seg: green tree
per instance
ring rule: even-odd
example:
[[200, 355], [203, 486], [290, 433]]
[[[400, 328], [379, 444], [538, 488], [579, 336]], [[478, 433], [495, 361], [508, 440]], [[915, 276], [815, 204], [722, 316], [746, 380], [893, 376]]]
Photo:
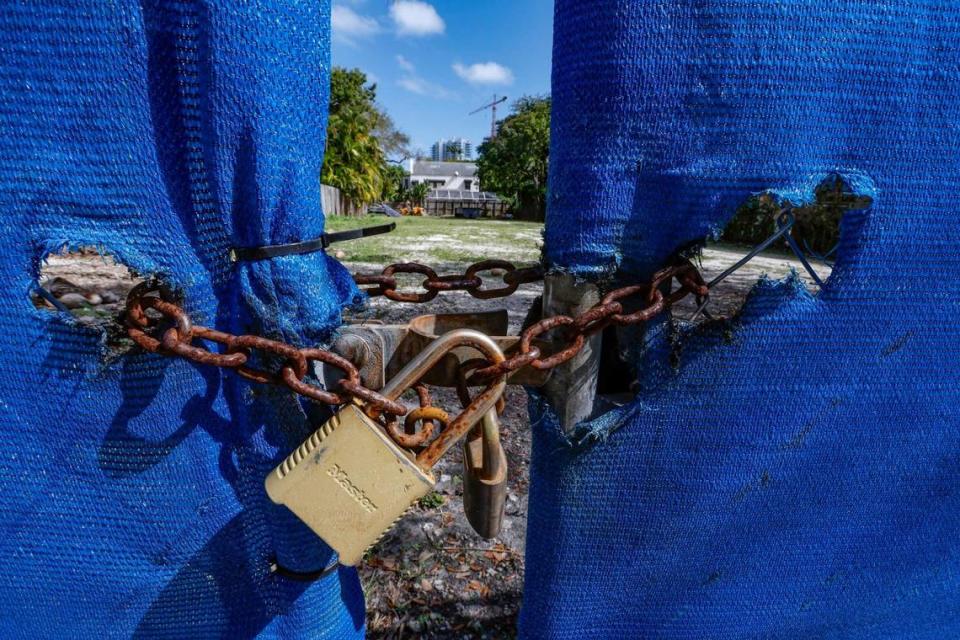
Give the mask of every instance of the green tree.
[[330, 110], [325, 158], [321, 176], [321, 182], [339, 188], [341, 193], [356, 206], [374, 202], [383, 195], [386, 179], [387, 165], [383, 146], [376, 135], [378, 125], [382, 127], [384, 114], [376, 106], [376, 85], [368, 83], [366, 75], [358, 69], [350, 70], [335, 67], [332, 72], [330, 96]]
[[425, 201], [431, 190], [430, 185], [425, 182], [420, 182], [412, 185], [406, 195], [407, 199], [411, 200], [414, 205], [424, 207]]
[[380, 199], [385, 202], [397, 202], [404, 199], [406, 172], [403, 167], [395, 164], [389, 164], [385, 167], [384, 174], [384, 184], [382, 194]]
[[409, 136], [398, 129], [393, 120], [386, 111], [381, 108], [377, 108], [376, 119], [373, 134], [379, 140], [381, 147], [389, 162], [400, 162], [412, 156]]
[[523, 219], [544, 221], [546, 212], [546, 192], [550, 135], [550, 123], [551, 101], [549, 96], [528, 96], [520, 99], [513, 106], [513, 113], [498, 123], [499, 132], [496, 138], [488, 139], [479, 147], [478, 176], [484, 190], [493, 191], [510, 203], [516, 216]]

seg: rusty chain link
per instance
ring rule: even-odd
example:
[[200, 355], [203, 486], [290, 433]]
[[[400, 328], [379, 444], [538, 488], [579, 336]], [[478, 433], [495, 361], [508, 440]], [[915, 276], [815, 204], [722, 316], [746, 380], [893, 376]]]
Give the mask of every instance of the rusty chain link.
[[[235, 335], [194, 324], [182, 308], [161, 297], [161, 287], [149, 281], [134, 288], [128, 297], [125, 318], [128, 336], [145, 351], [180, 357], [201, 364], [234, 370], [240, 375], [254, 382], [284, 386], [297, 394], [323, 404], [338, 406], [356, 399], [362, 401], [374, 416], [386, 414], [385, 425], [392, 438], [413, 448], [423, 446], [435, 431], [436, 423], [446, 426], [450, 416], [432, 405], [426, 387], [417, 387], [421, 407], [410, 412], [404, 404], [390, 399], [362, 384], [359, 371], [353, 363], [334, 352], [315, 348], [301, 348], [255, 335]], [[650, 284], [633, 285], [610, 291], [598, 304], [577, 317], [559, 315], [539, 320], [521, 333], [519, 352], [496, 365], [482, 360], [471, 362], [469, 382], [484, 383], [528, 366], [541, 370], [553, 369], [578, 355], [587, 338], [612, 325], [624, 326], [646, 322], [688, 295], [706, 296], [709, 289], [695, 266], [685, 259], [655, 274]], [[370, 296], [385, 296], [394, 301], [423, 303], [432, 300], [442, 291], [464, 291], [481, 300], [509, 296], [522, 285], [544, 279], [542, 267], [519, 268], [504, 260], [486, 260], [470, 266], [464, 274], [440, 276], [425, 264], [407, 263], [390, 265], [380, 275], [355, 275], [357, 285], [373, 287], [365, 291]], [[332, 391], [306, 381], [311, 362], [321, 362], [342, 370], [345, 376]], [[559, 349], [546, 357], [532, 341], [554, 329], [564, 332]], [[397, 274], [419, 274], [425, 276], [422, 293], [398, 291]], [[283, 360], [276, 374], [250, 365], [255, 351]], [[501, 270], [503, 286], [485, 290], [481, 273]], [[624, 301], [641, 295], [644, 302], [639, 311], [625, 312]], [[198, 341], [222, 345], [222, 354], [194, 343]], [[681, 286], [675, 291], [669, 291], [674, 278]], [[148, 316], [147, 311], [152, 309], [159, 318]], [[398, 419], [407, 416], [402, 429]], [[462, 396], [467, 385], [464, 381], [460, 391]]]
[[[355, 284], [362, 286], [372, 286], [363, 291], [370, 297], [384, 296], [391, 300], [399, 302], [424, 303], [433, 300], [440, 292], [463, 291], [478, 299], [485, 300], [508, 296], [514, 293], [521, 285], [541, 281], [544, 276], [543, 268], [539, 266], [520, 268], [506, 260], [486, 260], [470, 266], [464, 274], [459, 274], [440, 276], [430, 267], [417, 263], [399, 263], [388, 266], [378, 275], [354, 275]], [[418, 274], [426, 277], [421, 286], [424, 292], [405, 292], [398, 290], [397, 276], [402, 274]], [[484, 289], [484, 282], [479, 274], [492, 271], [504, 271], [501, 279], [504, 286], [492, 289]]]
[[[388, 420], [386, 424], [387, 432], [396, 443], [407, 449], [416, 449], [426, 446], [435, 432], [437, 422], [441, 424], [441, 431], [449, 425], [450, 417], [443, 409], [433, 406], [432, 401], [428, 388], [422, 384], [418, 384], [413, 387], [418, 396], [420, 407], [411, 411], [404, 421], [404, 429], [399, 429], [399, 421], [396, 417]], [[416, 425], [422, 422], [422, 426], [418, 432]]]
[[[330, 351], [319, 349], [300, 349], [285, 343], [253, 335], [234, 335], [193, 324], [183, 309], [168, 301], [161, 299], [156, 286], [151, 283], [142, 283], [129, 294], [125, 316], [128, 336], [139, 346], [148, 352], [175, 355], [197, 363], [234, 370], [243, 377], [255, 382], [284, 386], [297, 394], [320, 403], [337, 406], [347, 403], [352, 398], [358, 398], [377, 411], [399, 417], [407, 415], [407, 407], [363, 386], [360, 380], [359, 370], [348, 360]], [[331, 391], [305, 381], [310, 363], [317, 361], [325, 363], [342, 370], [345, 376], [340, 382], [338, 390]], [[279, 357], [284, 361], [278, 373], [273, 373], [252, 367], [250, 363], [254, 350]], [[219, 344], [226, 348], [224, 353], [217, 353], [193, 344], [196, 340]], [[146, 312], [151, 309], [169, 321], [170, 326], [164, 328], [158, 320], [150, 318]], [[161, 338], [151, 335], [151, 331], [160, 334]]]
[[[477, 369], [470, 378], [475, 381], [487, 380], [511, 373], [527, 366], [540, 370], [552, 369], [572, 359], [582, 350], [587, 338], [614, 324], [620, 326], [632, 325], [647, 321], [690, 294], [700, 297], [708, 295], [709, 291], [701, 275], [694, 265], [684, 259], [677, 264], [657, 272], [649, 284], [628, 286], [611, 291], [595, 306], [576, 317], [561, 315], [549, 317], [536, 322], [522, 332], [519, 352], [501, 363]], [[532, 343], [534, 339], [557, 328], [566, 328], [565, 344], [550, 356], [544, 357], [539, 348]], [[644, 295], [645, 306], [635, 312], [624, 313], [623, 299]], [[677, 291], [664, 295], [662, 288], [669, 286], [675, 277], [680, 285]]]

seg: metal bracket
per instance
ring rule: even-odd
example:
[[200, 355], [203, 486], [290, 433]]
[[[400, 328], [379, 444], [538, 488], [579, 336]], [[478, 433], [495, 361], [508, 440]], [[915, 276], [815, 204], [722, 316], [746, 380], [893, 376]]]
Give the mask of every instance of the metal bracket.
[[[376, 324], [367, 322], [347, 325], [341, 328], [330, 349], [353, 362], [360, 371], [361, 380], [365, 386], [374, 389], [382, 389], [386, 382], [442, 335], [457, 329], [473, 329], [491, 337], [507, 357], [517, 352], [520, 346], [520, 337], [506, 335], [508, 328], [508, 313], [504, 310], [464, 314], [436, 314], [416, 317], [409, 324], [401, 325]], [[443, 387], [457, 387], [461, 366], [477, 359], [477, 352], [465, 347], [454, 350], [435, 365], [423, 380], [426, 384]], [[545, 385], [551, 373], [527, 367], [514, 372], [508, 379], [508, 384], [513, 384], [539, 387]], [[334, 383], [343, 373], [334, 368], [318, 365], [326, 370], [314, 372], [328, 385]]]

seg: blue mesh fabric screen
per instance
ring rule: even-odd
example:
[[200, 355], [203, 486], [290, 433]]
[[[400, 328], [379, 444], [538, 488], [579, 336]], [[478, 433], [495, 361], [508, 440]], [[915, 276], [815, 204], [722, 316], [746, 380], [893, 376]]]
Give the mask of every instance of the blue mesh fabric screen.
[[313, 584], [290, 582], [267, 572], [272, 555], [293, 571], [320, 570], [333, 560], [330, 550], [285, 510], [269, 503], [262, 479], [321, 419], [280, 389], [253, 388], [232, 374], [140, 352], [117, 357], [104, 347], [102, 335], [61, 315], [35, 310], [28, 296], [44, 255], [65, 246], [96, 245], [145, 275], [160, 274], [182, 292], [195, 322], [235, 332], [255, 332], [302, 345], [316, 344], [337, 324], [341, 307], [359, 296], [343, 268], [322, 254], [231, 265], [227, 248], [313, 239], [323, 231], [318, 179], [325, 133], [329, 75], [329, 3], [211, 0], [5, 2], [0, 16], [0, 284], [0, 552], [0, 637], [61, 637], [226, 638], [351, 638], [363, 636], [363, 603], [355, 571], [342, 569]]
[[619, 274], [625, 282], [647, 277], [677, 248], [719, 230], [751, 194], [768, 190], [796, 204], [811, 200], [814, 188], [831, 175], [843, 176], [852, 191], [873, 198], [872, 209], [847, 213], [834, 274], [817, 298], [794, 281], [760, 283], [730, 327], [672, 334], [663, 322], [650, 328], [635, 361], [643, 387], [635, 402], [564, 437], [548, 408], [534, 400], [534, 448], [522, 634], [530, 638], [940, 638], [960, 636], [960, 406], [957, 304], [960, 275], [960, 224], [957, 220], [960, 8], [951, 2], [684, 0], [557, 0], [553, 95], [554, 105], [547, 248], [552, 267], [596, 278]]

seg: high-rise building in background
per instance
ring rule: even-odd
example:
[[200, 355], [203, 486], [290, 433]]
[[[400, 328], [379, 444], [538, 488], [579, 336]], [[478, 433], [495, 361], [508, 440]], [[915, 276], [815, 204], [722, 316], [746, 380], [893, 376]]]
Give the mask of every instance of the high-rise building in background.
[[462, 138], [457, 139], [440, 139], [432, 145], [431, 152], [431, 160], [435, 162], [450, 161], [471, 161], [473, 158], [473, 145], [469, 140]]

